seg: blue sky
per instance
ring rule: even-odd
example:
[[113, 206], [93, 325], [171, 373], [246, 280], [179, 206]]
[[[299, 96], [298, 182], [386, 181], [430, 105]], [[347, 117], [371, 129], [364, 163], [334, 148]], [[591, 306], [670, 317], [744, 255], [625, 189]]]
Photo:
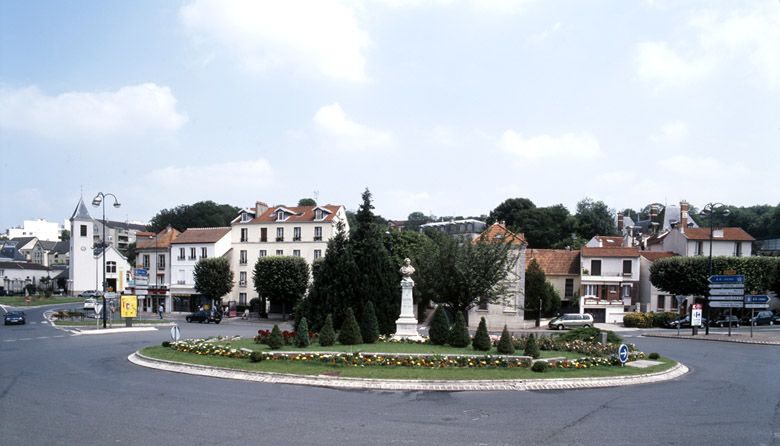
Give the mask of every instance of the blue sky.
[[508, 197], [528, 197], [540, 207], [561, 203], [571, 210], [584, 196], [602, 200], [614, 209], [685, 200], [698, 207], [713, 201], [737, 205], [780, 203], [780, 119], [780, 3], [776, 1], [499, 1], [275, 1], [46, 1], [0, 2], [0, 187], [3, 197], [0, 230], [37, 217], [59, 222], [69, 217], [81, 193], [88, 199], [100, 191], [116, 193], [123, 207], [107, 211], [109, 219], [147, 221], [159, 210], [203, 200], [248, 207], [257, 200], [290, 205], [317, 192], [320, 203], [342, 204], [355, 210], [366, 186], [374, 193], [376, 211], [387, 218], [402, 219], [415, 210], [440, 216], [485, 214]]

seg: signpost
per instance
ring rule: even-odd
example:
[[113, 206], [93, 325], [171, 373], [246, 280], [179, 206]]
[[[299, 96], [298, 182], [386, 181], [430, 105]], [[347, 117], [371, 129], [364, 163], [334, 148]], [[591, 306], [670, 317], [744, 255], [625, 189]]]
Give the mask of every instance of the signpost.
[[702, 323], [702, 308], [701, 304], [693, 304], [691, 312], [691, 321], [692, 335], [697, 335], [697, 329]]
[[769, 295], [745, 295], [744, 298], [744, 308], [751, 308], [750, 333], [751, 339], [753, 336], [753, 329], [755, 313], [755, 308], [766, 309], [770, 306], [768, 304], [769, 299]]
[[626, 344], [622, 344], [619, 346], [618, 353], [618, 359], [620, 360], [621, 364], [622, 365], [623, 365], [627, 362], [629, 353], [629, 350]]
[[[746, 298], [744, 294], [744, 283], [745, 279], [744, 275], [712, 275], [708, 277], [709, 287], [708, 306], [714, 308], [729, 308], [729, 317], [731, 320], [732, 314], [732, 308], [743, 308], [746, 302]], [[731, 323], [728, 324], [728, 336], [731, 336]]]
[[179, 325], [176, 325], [172, 326], [170, 331], [171, 337], [174, 342], [178, 342], [180, 338], [180, 330], [178, 326]]

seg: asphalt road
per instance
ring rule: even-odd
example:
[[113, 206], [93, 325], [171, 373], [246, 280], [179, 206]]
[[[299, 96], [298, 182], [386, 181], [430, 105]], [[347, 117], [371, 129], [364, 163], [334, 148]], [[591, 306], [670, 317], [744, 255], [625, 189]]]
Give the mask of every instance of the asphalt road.
[[[516, 392], [466, 392], [454, 393], [350, 391], [242, 382], [169, 373], [137, 367], [126, 360], [128, 354], [145, 345], [156, 344], [169, 338], [168, 330], [77, 337], [43, 323], [41, 309], [26, 310], [32, 325], [0, 327], [0, 445], [80, 444], [85, 445], [131, 444], [201, 445], [327, 445], [331, 444], [474, 445], [780, 445], [780, 346], [770, 346], [638, 337], [628, 338], [646, 352], [654, 351], [681, 360], [692, 372], [674, 381], [629, 387], [591, 390]], [[258, 328], [249, 324], [181, 325], [185, 338], [219, 334], [251, 336]]]

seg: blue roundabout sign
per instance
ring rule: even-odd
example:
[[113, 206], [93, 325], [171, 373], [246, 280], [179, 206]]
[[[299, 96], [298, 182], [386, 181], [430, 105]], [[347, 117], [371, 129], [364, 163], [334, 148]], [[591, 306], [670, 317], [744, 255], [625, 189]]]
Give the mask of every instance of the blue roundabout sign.
[[621, 344], [618, 350], [618, 359], [620, 360], [621, 364], [625, 364], [628, 360], [629, 352], [629, 350], [626, 344]]

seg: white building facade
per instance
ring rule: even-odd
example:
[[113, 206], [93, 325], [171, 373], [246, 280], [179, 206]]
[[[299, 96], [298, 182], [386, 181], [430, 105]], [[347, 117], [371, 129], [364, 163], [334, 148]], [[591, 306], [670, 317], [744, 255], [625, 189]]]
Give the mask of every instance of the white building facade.
[[219, 257], [227, 257], [229, 261], [232, 255], [231, 248], [231, 227], [218, 227], [214, 228], [189, 228], [170, 242], [170, 289], [170, 297], [165, 308], [177, 312], [192, 312], [202, 305], [211, 304], [211, 297], [201, 296], [195, 288], [194, 270], [197, 263], [203, 259]]

